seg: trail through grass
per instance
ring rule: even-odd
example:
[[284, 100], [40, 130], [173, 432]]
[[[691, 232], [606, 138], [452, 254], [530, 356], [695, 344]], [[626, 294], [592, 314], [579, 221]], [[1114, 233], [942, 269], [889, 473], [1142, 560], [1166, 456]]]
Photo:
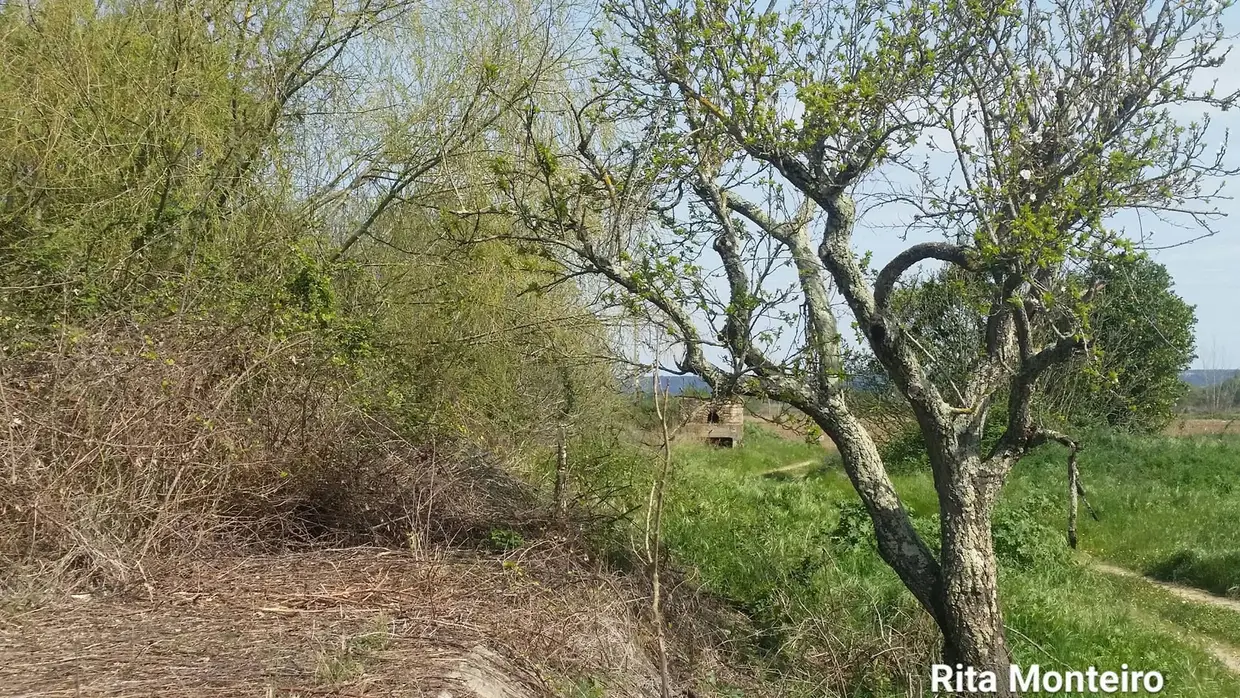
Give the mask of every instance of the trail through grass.
[[[820, 678], [808, 694], [882, 698], [925, 695], [938, 641], [933, 625], [877, 554], [871, 524], [833, 453], [752, 428], [740, 449], [716, 449], [685, 445], [677, 448], [677, 471], [669, 493], [666, 539], [674, 558], [705, 587], [745, 611], [761, 631], [757, 644], [780, 672], [802, 671]], [[996, 549], [1000, 559], [1001, 594], [1016, 662], [1054, 668], [1118, 669], [1122, 665], [1163, 672], [1168, 684], [1161, 696], [1240, 698], [1240, 679], [1219, 649], [1240, 647], [1240, 613], [1187, 601], [1136, 577], [1111, 576], [1071, 558], [1064, 539], [1065, 451], [1049, 448], [1020, 463], [995, 515]], [[1219, 524], [1240, 514], [1240, 490], [1229, 487], [1240, 478], [1240, 440], [1148, 438], [1097, 436], [1080, 459], [1091, 496], [1103, 520], [1081, 522], [1082, 545], [1096, 558], [1146, 573], [1188, 549], [1206, 561], [1239, 549], [1240, 530]], [[937, 499], [927, 468], [911, 467], [893, 478], [918, 530], [936, 547], [938, 536]], [[1213, 586], [1234, 582], [1223, 566], [1209, 566]]]
[[[1136, 579], [1165, 591], [1190, 604], [1198, 605], [1204, 609], [1213, 607], [1227, 613], [1240, 613], [1240, 602], [1215, 596], [1198, 589], [1170, 582], [1163, 582], [1144, 577], [1126, 568], [1095, 561], [1088, 561], [1091, 568], [1104, 574], [1129, 579]], [[1192, 632], [1196, 641], [1208, 650], [1234, 674], [1240, 675], [1240, 647], [1214, 640]]]
[[1118, 576], [1142, 579], [1187, 601], [1208, 606], [1212, 606], [1233, 612], [1240, 613], [1240, 601], [1223, 597], [1216, 596], [1195, 588], [1171, 582], [1166, 582], [1144, 577], [1126, 568], [1120, 567], [1106, 563], [1092, 562], [1091, 566], [1095, 569], [1106, 574]]
[[781, 475], [806, 475], [808, 470], [815, 466], [822, 465], [825, 460], [825, 456], [822, 458], [805, 460], [769, 470], [762, 473], [763, 477], [777, 477]]

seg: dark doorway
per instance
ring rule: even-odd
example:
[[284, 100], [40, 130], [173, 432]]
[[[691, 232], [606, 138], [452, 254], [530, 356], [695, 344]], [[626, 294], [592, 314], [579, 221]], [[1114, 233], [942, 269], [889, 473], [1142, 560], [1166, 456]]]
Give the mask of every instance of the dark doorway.
[[734, 446], [733, 438], [729, 437], [708, 437], [706, 440], [707, 444], [712, 446], [724, 448], [733, 448]]
[[716, 424], [720, 423], [720, 416], [718, 411], [716, 408], [712, 408], [709, 412], [707, 418], [707, 423]]

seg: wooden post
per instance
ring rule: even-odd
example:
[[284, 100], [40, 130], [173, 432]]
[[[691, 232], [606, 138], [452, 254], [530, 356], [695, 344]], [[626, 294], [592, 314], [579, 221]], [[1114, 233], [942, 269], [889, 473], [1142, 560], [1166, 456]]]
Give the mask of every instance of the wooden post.
[[1077, 449], [1073, 448], [1068, 459], [1068, 499], [1069, 505], [1067, 531], [1068, 542], [1070, 547], [1076, 549], [1078, 544], [1077, 527], [1078, 511], [1079, 475], [1077, 464]]
[[566, 520], [568, 507], [567, 494], [568, 459], [567, 449], [566, 426], [561, 424], [559, 430], [554, 488], [555, 515], [558, 521], [562, 523]]

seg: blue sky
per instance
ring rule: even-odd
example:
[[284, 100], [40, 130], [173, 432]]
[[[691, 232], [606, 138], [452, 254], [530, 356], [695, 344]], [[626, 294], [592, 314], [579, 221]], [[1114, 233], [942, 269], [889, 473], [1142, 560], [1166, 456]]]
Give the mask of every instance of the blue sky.
[[[1198, 321], [1197, 334], [1198, 358], [1194, 366], [1200, 368], [1240, 368], [1240, 271], [1240, 201], [1223, 201], [1219, 207], [1231, 214], [1219, 226], [1220, 234], [1182, 247], [1154, 253], [1156, 259], [1167, 266], [1175, 279], [1177, 292], [1188, 302], [1196, 306]], [[1240, 120], [1234, 117], [1231, 121], [1240, 127]]]
[[[1197, 331], [1198, 358], [1193, 366], [1199, 368], [1240, 368], [1240, 315], [1237, 304], [1240, 299], [1240, 200], [1219, 199], [1216, 207], [1228, 216], [1217, 223], [1217, 235], [1184, 246], [1151, 253], [1166, 266], [1175, 279], [1177, 292], [1188, 302], [1196, 306], [1198, 322]], [[1230, 132], [1229, 161], [1233, 164], [1240, 162], [1240, 109], [1228, 112], [1210, 114], [1217, 136], [1221, 139], [1225, 132]], [[1206, 81], [1215, 82], [1221, 93], [1240, 90], [1240, 52], [1233, 37], [1232, 52], [1225, 64], [1206, 77]], [[1234, 38], [1240, 35], [1240, 8], [1232, 6], [1224, 11], [1224, 26]], [[1165, 245], [1184, 238], [1184, 232], [1164, 234], [1157, 244]], [[1236, 182], [1224, 182], [1223, 195], [1234, 195], [1240, 190]]]
[[[1228, 216], [1216, 222], [1217, 234], [1188, 244], [1161, 250], [1151, 248], [1150, 255], [1168, 268], [1175, 281], [1175, 291], [1197, 309], [1197, 356], [1193, 368], [1240, 368], [1240, 201], [1219, 199], [1216, 206]], [[892, 228], [877, 225], [876, 217], [871, 216], [870, 226], [862, 225], [858, 231], [855, 243], [858, 250], [873, 250], [875, 262], [880, 265], [906, 248], [910, 242], [900, 238]], [[1205, 232], [1195, 229], [1173, 228], [1146, 215], [1138, 224], [1134, 215], [1120, 224], [1136, 239], [1139, 225], [1147, 236], [1152, 233], [1152, 247], [1166, 247], [1189, 240]], [[1240, 139], [1240, 113], [1225, 114]], [[1231, 145], [1232, 159], [1240, 159], [1240, 140]], [[1240, 190], [1240, 184], [1228, 188]], [[1240, 55], [1236, 68], [1240, 71]]]

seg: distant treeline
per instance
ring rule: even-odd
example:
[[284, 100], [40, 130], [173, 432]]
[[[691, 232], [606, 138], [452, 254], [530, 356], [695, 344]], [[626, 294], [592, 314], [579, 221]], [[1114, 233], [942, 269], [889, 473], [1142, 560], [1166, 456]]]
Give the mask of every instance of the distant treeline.
[[[1195, 388], [1219, 386], [1240, 375], [1240, 369], [1192, 369], [1181, 372], [1181, 377], [1184, 381]], [[660, 379], [660, 387], [675, 395], [694, 392], [709, 393], [710, 389], [706, 383], [696, 376], [662, 375]], [[857, 377], [855, 381], [858, 387], [872, 382], [864, 377]], [[642, 384], [643, 389], [649, 387], [649, 377]]]

